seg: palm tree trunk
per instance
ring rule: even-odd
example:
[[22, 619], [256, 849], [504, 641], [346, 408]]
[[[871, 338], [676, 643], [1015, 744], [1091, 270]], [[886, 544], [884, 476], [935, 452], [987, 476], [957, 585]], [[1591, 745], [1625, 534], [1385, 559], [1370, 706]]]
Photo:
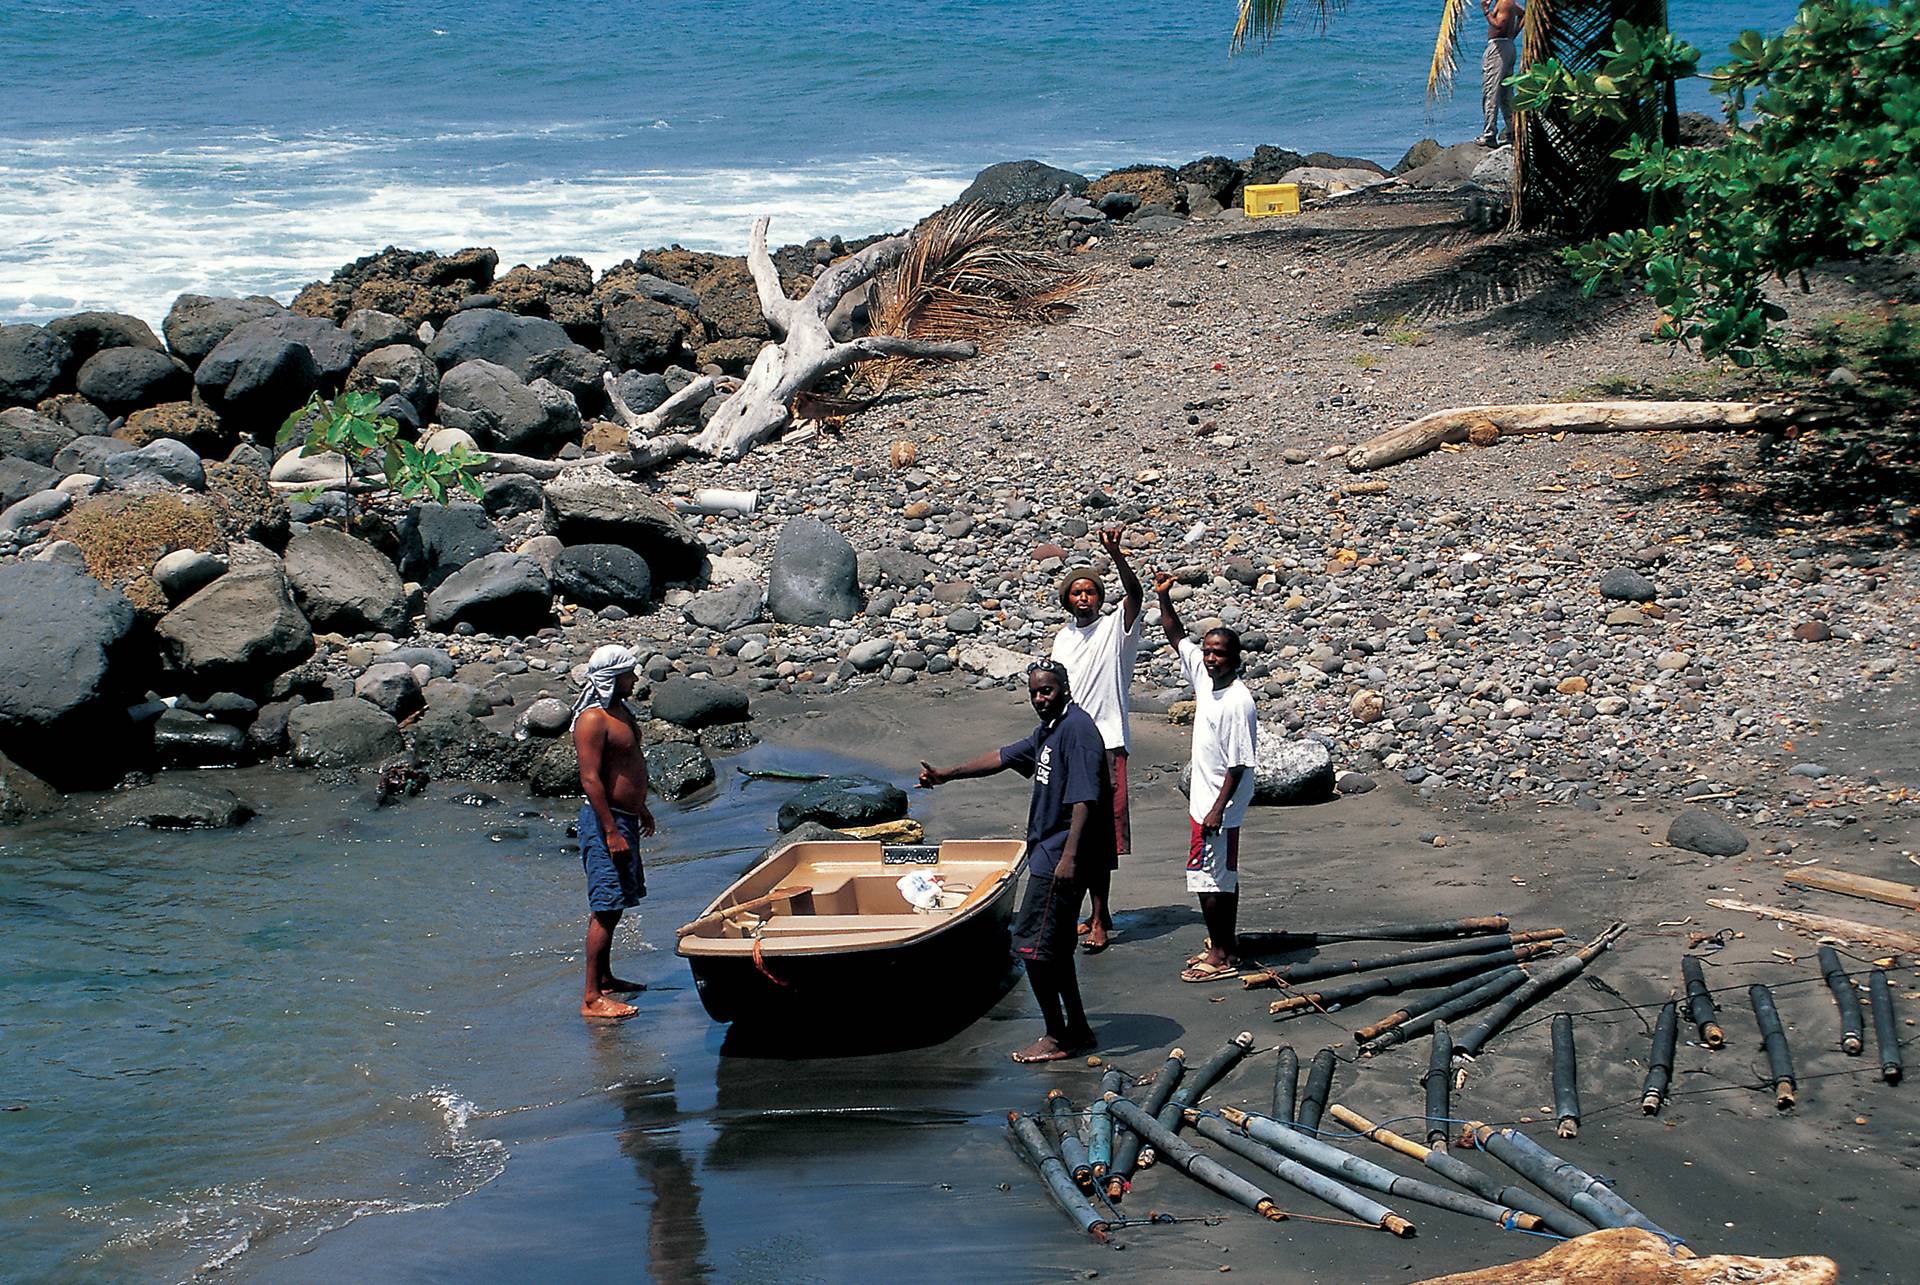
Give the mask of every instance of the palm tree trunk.
[[[1643, 222], [1648, 215], [1645, 194], [1617, 179], [1620, 163], [1610, 155], [1634, 133], [1676, 137], [1677, 119], [1671, 87], [1660, 102], [1646, 104], [1639, 121], [1573, 123], [1560, 111], [1520, 113], [1517, 129], [1513, 221], [1516, 227], [1580, 237]], [[1643, 27], [1666, 28], [1667, 0], [1535, 0], [1527, 6], [1519, 71], [1553, 57], [1570, 71], [1590, 70], [1602, 64], [1602, 53], [1611, 47], [1613, 26], [1621, 18]]]

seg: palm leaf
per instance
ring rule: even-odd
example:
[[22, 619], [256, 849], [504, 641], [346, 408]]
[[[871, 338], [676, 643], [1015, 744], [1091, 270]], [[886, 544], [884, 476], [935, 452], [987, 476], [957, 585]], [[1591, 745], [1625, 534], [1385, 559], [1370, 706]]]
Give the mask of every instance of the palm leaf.
[[[1238, 14], [1230, 45], [1230, 53], [1237, 53], [1251, 42], [1257, 47], [1266, 45], [1278, 31], [1287, 6], [1287, 0], [1238, 0]], [[1332, 16], [1345, 10], [1346, 0], [1305, 0], [1313, 9], [1313, 26], [1323, 29]]]
[[[1009, 327], [1057, 321], [1072, 309], [1069, 298], [1090, 283], [1092, 277], [1044, 252], [1016, 245], [1001, 214], [988, 206], [971, 204], [949, 208], [929, 218], [916, 232], [909, 252], [896, 266], [875, 279], [868, 309], [872, 333], [984, 344]], [[909, 359], [892, 359], [864, 364], [862, 374], [876, 390], [904, 380], [917, 365]]]
[[1451, 92], [1458, 63], [1461, 28], [1468, 12], [1467, 0], [1444, 0], [1428, 77], [1427, 95], [1430, 102], [1445, 93]]

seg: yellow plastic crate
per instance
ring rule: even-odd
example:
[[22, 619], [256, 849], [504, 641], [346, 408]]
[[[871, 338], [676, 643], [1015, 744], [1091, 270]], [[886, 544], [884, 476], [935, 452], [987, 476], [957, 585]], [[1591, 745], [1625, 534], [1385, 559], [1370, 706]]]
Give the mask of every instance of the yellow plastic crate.
[[1247, 217], [1254, 218], [1298, 214], [1300, 210], [1299, 186], [1293, 183], [1247, 185], [1243, 190], [1244, 211]]

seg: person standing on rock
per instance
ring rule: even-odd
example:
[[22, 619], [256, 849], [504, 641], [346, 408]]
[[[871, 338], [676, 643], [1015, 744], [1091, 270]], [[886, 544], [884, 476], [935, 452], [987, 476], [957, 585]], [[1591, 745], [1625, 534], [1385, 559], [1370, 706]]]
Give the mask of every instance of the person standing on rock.
[[1196, 983], [1232, 978], [1239, 974], [1237, 930], [1239, 832], [1253, 793], [1258, 714], [1251, 693], [1239, 677], [1242, 649], [1239, 633], [1225, 626], [1208, 631], [1197, 647], [1188, 637], [1171, 599], [1174, 576], [1163, 572], [1154, 577], [1162, 627], [1195, 693], [1189, 796], [1190, 840], [1186, 871], [1187, 890], [1196, 894], [1209, 935], [1202, 951], [1189, 959], [1181, 980]]
[[586, 1018], [618, 1020], [634, 1016], [637, 1008], [611, 997], [609, 992], [638, 992], [644, 985], [619, 979], [610, 968], [611, 943], [623, 913], [647, 895], [638, 841], [655, 833], [655, 821], [647, 806], [649, 780], [639, 724], [625, 702], [635, 689], [638, 659], [631, 649], [609, 643], [595, 650], [588, 661], [583, 689], [573, 708], [572, 734], [579, 762], [580, 781], [585, 800], [577, 820], [577, 833], [587, 885], [589, 916], [585, 945], [585, 981], [581, 1015]]
[[[1111, 559], [1125, 596], [1118, 611], [1102, 614], [1107, 592], [1102, 579], [1088, 566], [1070, 569], [1061, 582], [1060, 601], [1072, 618], [1054, 637], [1050, 656], [1065, 665], [1073, 701], [1093, 719], [1103, 741], [1112, 785], [1115, 857], [1131, 852], [1127, 773], [1129, 742], [1129, 688], [1142, 634], [1143, 588], [1122, 550], [1123, 528], [1111, 527], [1100, 532], [1100, 543]], [[1109, 903], [1111, 872], [1103, 869], [1085, 871], [1090, 905], [1088, 920], [1079, 926], [1088, 954], [1106, 950], [1113, 927]]]
[[1513, 93], [1506, 80], [1514, 74], [1517, 58], [1516, 41], [1521, 29], [1524, 12], [1517, 0], [1481, 0], [1483, 12], [1488, 22], [1488, 41], [1483, 57], [1483, 132], [1478, 141], [1483, 147], [1497, 146], [1501, 119], [1506, 121], [1506, 143], [1513, 143]]
[[1070, 701], [1070, 680], [1059, 661], [1036, 661], [1028, 670], [1029, 700], [1042, 722], [1027, 739], [942, 770], [922, 761], [918, 784], [928, 789], [952, 780], [989, 776], [1009, 768], [1032, 779], [1027, 835], [1028, 882], [1011, 931], [1014, 951], [1022, 960], [1045, 1021], [1045, 1034], [1010, 1056], [1019, 1064], [1058, 1061], [1095, 1047], [1096, 1038], [1086, 1018], [1075, 971], [1075, 924], [1089, 871], [1111, 866], [1113, 858], [1112, 791], [1104, 746], [1090, 715]]

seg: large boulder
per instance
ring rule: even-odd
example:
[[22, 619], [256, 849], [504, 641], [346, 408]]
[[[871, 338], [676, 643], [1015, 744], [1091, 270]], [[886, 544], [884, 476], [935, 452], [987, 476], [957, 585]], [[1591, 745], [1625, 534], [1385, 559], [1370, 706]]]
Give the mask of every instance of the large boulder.
[[39, 465], [57, 467], [56, 458], [63, 448], [75, 440], [77, 434], [64, 423], [22, 407], [0, 410], [0, 456], [23, 460]]
[[53, 469], [27, 459], [0, 455], [0, 509], [4, 509], [31, 495], [54, 487], [62, 476]]
[[528, 380], [530, 384], [540, 380], [546, 380], [572, 397], [582, 417], [596, 414], [606, 408], [607, 401], [603, 380], [611, 367], [606, 357], [579, 344], [535, 355], [528, 364]]
[[1728, 857], [1739, 855], [1747, 850], [1749, 842], [1746, 836], [1716, 813], [1698, 807], [1685, 810], [1670, 823], [1666, 841], [1673, 847], [1711, 856]]
[[162, 329], [169, 349], [192, 366], [196, 366], [233, 330], [244, 323], [284, 312], [284, 308], [273, 300], [258, 296], [245, 298], [213, 297], [195, 294], [183, 294], [174, 301], [163, 323]]
[[97, 351], [80, 366], [76, 379], [77, 390], [109, 415], [123, 415], [141, 408], [186, 397], [191, 388], [191, 377], [186, 365], [156, 348], [119, 346]]
[[731, 632], [759, 618], [764, 600], [764, 591], [755, 581], [743, 581], [730, 585], [693, 594], [682, 609], [686, 618], [698, 626], [719, 632]]
[[651, 711], [654, 718], [683, 727], [697, 729], [724, 723], [735, 723], [747, 719], [750, 713], [749, 699], [745, 691], [713, 680], [674, 676], [663, 681], [652, 693]]
[[573, 256], [559, 256], [538, 267], [516, 265], [496, 280], [490, 290], [504, 308], [522, 315], [546, 317], [559, 323], [577, 338], [589, 338], [596, 330], [598, 317], [592, 296], [594, 279], [593, 268], [583, 260]]
[[651, 571], [641, 555], [621, 545], [605, 544], [585, 544], [565, 547], [553, 561], [552, 578], [554, 592], [562, 598], [589, 607], [616, 605], [633, 610], [642, 610], [652, 597]]
[[651, 786], [660, 796], [670, 800], [683, 799], [714, 783], [717, 776], [712, 761], [698, 745], [685, 742], [665, 742], [648, 746], [644, 752]]
[[432, 590], [463, 566], [483, 556], [503, 550], [506, 544], [480, 505], [464, 502], [445, 505], [418, 504], [404, 515], [398, 527], [398, 564], [400, 573]]
[[439, 386], [439, 422], [470, 433], [480, 445], [517, 450], [537, 449], [580, 434], [582, 426], [578, 408], [571, 396], [547, 380], [537, 379], [530, 386], [513, 370], [491, 361], [474, 359], [447, 370]]
[[1097, 206], [1102, 206], [1102, 198], [1116, 194], [1122, 194], [1136, 198], [1132, 208], [1158, 205], [1169, 211], [1184, 209], [1184, 191], [1171, 168], [1159, 165], [1136, 165], [1113, 171], [1089, 183], [1081, 194]]
[[232, 791], [203, 781], [178, 780], [168, 777], [108, 798], [99, 807], [101, 823], [110, 828], [141, 826], [166, 829], [223, 829], [237, 827], [257, 814], [253, 806]]
[[546, 743], [534, 753], [528, 764], [528, 787], [534, 795], [549, 797], [575, 797], [581, 794], [577, 752], [570, 736], [560, 736]]
[[270, 563], [232, 569], [164, 615], [155, 629], [167, 659], [190, 686], [201, 689], [245, 691], [262, 689], [276, 676], [306, 658], [313, 650], [312, 630], [294, 603], [287, 580], [278, 565]]
[[302, 765], [335, 768], [369, 767], [405, 749], [398, 725], [390, 715], [369, 702], [356, 697], [301, 705], [293, 709], [287, 719], [287, 733], [294, 760]]
[[615, 369], [660, 370], [675, 360], [685, 345], [687, 329], [683, 313], [670, 306], [651, 299], [630, 299], [607, 311], [602, 320], [603, 350]]
[[115, 435], [137, 447], [144, 446], [162, 438], [170, 438], [184, 443], [204, 458], [216, 458], [232, 444], [231, 436], [223, 430], [217, 415], [204, 406], [185, 400], [176, 400], [155, 405], [134, 411]]
[[997, 163], [980, 171], [970, 185], [954, 200], [956, 205], [975, 203], [1002, 206], [1050, 202], [1064, 190], [1077, 195], [1086, 189], [1088, 181], [1085, 176], [1029, 159]]
[[278, 421], [320, 387], [322, 374], [309, 348], [289, 338], [247, 328], [273, 320], [265, 318], [237, 326], [200, 362], [195, 371], [195, 385], [204, 400], [226, 419], [244, 421], [243, 426], [269, 439], [278, 428]]
[[131, 315], [99, 311], [87, 311], [55, 319], [46, 323], [46, 329], [57, 335], [68, 344], [74, 362], [83, 363], [97, 352], [116, 347], [135, 347], [160, 351], [164, 346], [145, 321]]
[[72, 496], [60, 490], [45, 490], [26, 497], [0, 511], [0, 532], [10, 533], [57, 520], [72, 507]]
[[858, 587], [856, 553], [845, 537], [817, 518], [802, 516], [789, 520], [778, 537], [769, 567], [768, 606], [773, 618], [782, 623], [815, 626], [854, 618], [865, 604]]
[[108, 470], [108, 462], [117, 455], [131, 452], [137, 449], [131, 442], [115, 437], [92, 435], [83, 435], [68, 439], [55, 453], [51, 462], [53, 468], [62, 475], [83, 474], [104, 478]]
[[393, 394], [402, 397], [422, 416], [430, 415], [436, 402], [440, 381], [440, 370], [420, 349], [406, 344], [394, 343], [374, 349], [358, 359], [347, 380], [346, 389], [375, 394], [383, 399]]
[[377, 350], [392, 345], [415, 346], [416, 326], [407, 322], [404, 318], [374, 309], [362, 308], [349, 313], [340, 324], [353, 346], [356, 362]]
[[642, 485], [620, 479], [602, 467], [572, 469], [544, 485], [548, 526], [567, 545], [600, 543], [619, 544], [641, 554], [657, 578], [670, 582], [695, 579], [705, 564], [706, 551], [698, 536], [677, 514]]
[[1209, 197], [1225, 206], [1235, 206], [1241, 199], [1242, 170], [1235, 162], [1223, 156], [1211, 155], [1183, 165], [1175, 174], [1176, 181], [1184, 187], [1200, 187]]
[[315, 629], [349, 635], [404, 632], [408, 621], [407, 598], [403, 583], [391, 562], [371, 545], [344, 532], [325, 527], [311, 527], [291, 538], [285, 550], [285, 572], [299, 606]]
[[72, 365], [72, 350], [59, 335], [41, 326], [25, 324], [0, 325], [0, 406], [33, 406], [59, 389]]
[[372, 664], [354, 680], [354, 695], [375, 705], [398, 719], [404, 719], [424, 707], [425, 701], [420, 685], [411, 668], [403, 663], [389, 661]]
[[109, 777], [127, 739], [124, 709], [140, 675], [124, 672], [137, 613], [121, 593], [104, 587], [82, 570], [54, 562], [14, 562], [0, 566], [0, 654], [8, 658], [0, 668], [0, 750], [34, 773], [62, 785]]
[[41, 779], [0, 753], [0, 825], [14, 825], [34, 817], [46, 815], [58, 810], [63, 801], [59, 792]]
[[473, 561], [452, 574], [427, 597], [426, 623], [435, 630], [448, 630], [463, 622], [485, 632], [514, 634], [534, 632], [548, 623], [551, 612], [551, 584], [538, 560], [525, 554], [496, 552]]
[[469, 711], [456, 704], [430, 701], [425, 711], [408, 725], [407, 735], [414, 753], [433, 778], [490, 782], [522, 779], [527, 775], [529, 762], [535, 752], [532, 746], [515, 742], [485, 726]]
[[162, 767], [197, 767], [234, 765], [243, 760], [248, 749], [245, 733], [241, 727], [176, 707], [163, 712], [153, 725], [153, 746], [155, 759]]
[[1260, 729], [1255, 756], [1255, 788], [1253, 803], [1263, 805], [1292, 805], [1318, 803], [1334, 797], [1335, 776], [1330, 751], [1318, 741], [1288, 739], [1281, 727], [1270, 724]]
[[1279, 183], [1286, 173], [1307, 163], [1307, 158], [1291, 150], [1270, 145], [1259, 145], [1245, 167], [1247, 185]]
[[790, 831], [805, 822], [812, 821], [838, 829], [850, 826], [863, 826], [904, 817], [909, 809], [905, 791], [889, 783], [866, 777], [847, 775], [833, 776], [805, 787], [788, 799], [779, 809], [777, 823], [782, 833]]
[[112, 455], [105, 462], [104, 480], [113, 489], [125, 491], [169, 491], [177, 488], [204, 489], [206, 480], [204, 466], [191, 447], [173, 438], [158, 438], [146, 446]]
[[377, 310], [399, 317], [413, 327], [429, 321], [437, 324], [490, 284], [499, 256], [485, 247], [464, 249], [448, 255], [389, 247], [375, 254], [365, 256], [337, 270], [328, 282], [309, 284], [294, 298], [294, 311], [341, 323], [356, 310]]
[[509, 368], [518, 378], [527, 379], [531, 360], [541, 353], [573, 345], [573, 340], [562, 325], [546, 318], [523, 316], [494, 309], [475, 309], [457, 313], [445, 321], [425, 351], [444, 374], [464, 362], [480, 360]]

